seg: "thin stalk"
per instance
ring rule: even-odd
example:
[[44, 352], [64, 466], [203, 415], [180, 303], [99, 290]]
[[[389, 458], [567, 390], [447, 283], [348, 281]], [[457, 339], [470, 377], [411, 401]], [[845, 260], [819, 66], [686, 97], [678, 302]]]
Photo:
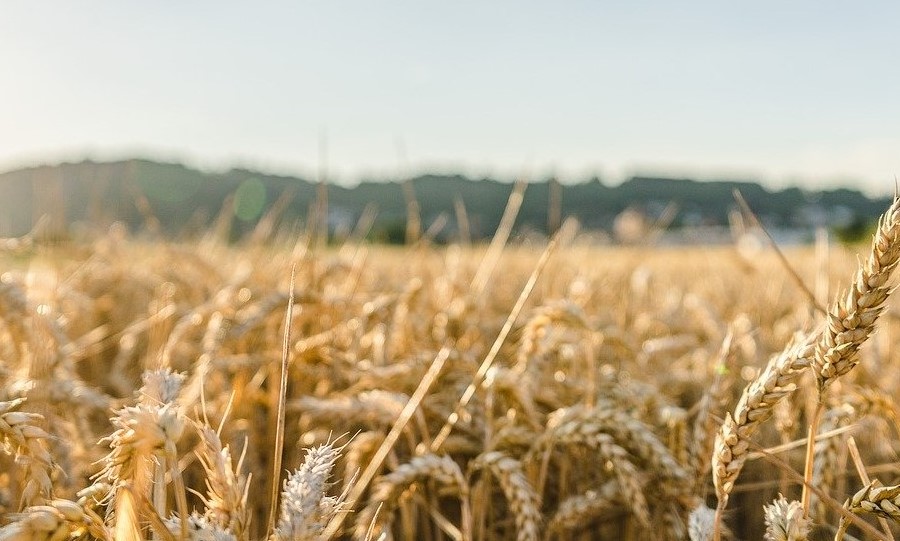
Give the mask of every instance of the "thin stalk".
[[290, 351], [291, 326], [293, 311], [295, 275], [296, 267], [294, 266], [291, 273], [289, 300], [286, 314], [281, 363], [281, 372], [279, 398], [277, 409], [276, 434], [273, 462], [273, 475], [272, 479], [270, 501], [271, 503], [266, 538], [269, 538], [274, 530], [278, 511], [278, 500], [284, 442], [285, 406], [287, 392], [288, 366]]
[[510, 195], [499, 225], [492, 239], [472, 282], [472, 291], [476, 297], [480, 296], [487, 284], [499, 258], [507, 242], [522, 203], [527, 184], [521, 179], [515, 185]]
[[[161, 516], [166, 516], [166, 498], [165, 473], [167, 461], [165, 457], [159, 457], [159, 463], [154, 465], [153, 496], [153, 506]], [[159, 534], [154, 530], [153, 535], [153, 539], [158, 541], [160, 539]]]
[[815, 441], [824, 408], [824, 404], [820, 399], [817, 404], [816, 410], [811, 421], [808, 432], [804, 472], [804, 482], [802, 490], [801, 501], [804, 518], [808, 518], [811, 501], [811, 495], [808, 489], [812, 482], [815, 458]]
[[827, 315], [827, 311], [818, 301], [814, 293], [809, 289], [778, 246], [774, 239], [762, 224], [750, 207], [739, 190], [735, 189], [732, 194], [744, 213], [750, 218], [753, 225], [762, 231], [766, 238], [769, 244], [792, 279], [811, 304], [819, 313]]
[[167, 450], [167, 463], [171, 464], [171, 477], [174, 485], [174, 489], [176, 500], [176, 507], [181, 518], [180, 527], [181, 540], [188, 540], [188, 518], [189, 514], [187, 501], [185, 484], [178, 463], [175, 445], [171, 444]]
[[725, 502], [720, 500], [717, 505], [714, 518], [713, 541], [721, 541], [721, 530], [722, 516], [724, 512], [725, 506]]
[[544, 268], [558, 244], [559, 233], [549, 242], [505, 322], [501, 330], [470, 383], [458, 401], [456, 406], [433, 441], [430, 447], [431, 452], [436, 453], [447, 438], [456, 424], [492, 365], [535, 286]]
[[[776, 446], [770, 447], [765, 449], [765, 453], [770, 454], [777, 454], [798, 448], [807, 446], [808, 442], [808, 438], [802, 438]], [[815, 442], [817, 443], [854, 430], [858, 427], [851, 425], [830, 430], [822, 433], [815, 436]], [[752, 452], [747, 454], [747, 462], [752, 461], [767, 456], [761, 452]]]
[[[388, 434], [348, 494], [345, 503], [346, 508], [353, 509], [357, 502], [380, 469], [382, 465], [409, 421], [413, 416], [439, 374], [450, 354], [450, 347], [444, 347], [439, 352], [411, 397], [399, 415]], [[336, 535], [348, 513], [336, 513], [329, 523], [321, 538], [330, 539]]]

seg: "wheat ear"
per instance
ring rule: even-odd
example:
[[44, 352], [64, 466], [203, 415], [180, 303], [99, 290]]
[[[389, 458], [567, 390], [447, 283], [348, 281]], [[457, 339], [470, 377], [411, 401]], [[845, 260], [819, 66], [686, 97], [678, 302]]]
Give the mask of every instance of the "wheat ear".
[[[844, 509], [854, 514], [862, 514], [866, 513], [900, 522], [900, 485], [890, 486], [884, 486], [877, 480], [873, 480], [850, 498], [843, 505]], [[841, 540], [849, 526], [849, 522], [845, 517], [841, 518], [835, 540]]]
[[827, 318], [828, 324], [816, 345], [814, 365], [820, 395], [839, 377], [849, 372], [859, 362], [858, 349], [874, 330], [876, 321], [883, 310], [891, 289], [888, 285], [889, 278], [900, 260], [900, 196], [895, 196], [891, 205], [879, 220], [877, 230], [874, 236], [869, 257], [858, 270], [852, 284], [844, 297], [839, 297], [832, 307]]
[[796, 501], [788, 501], [780, 494], [778, 499], [774, 500], [772, 504], [764, 506], [764, 512], [766, 528], [765, 541], [806, 541], [810, 530], [810, 521], [804, 516], [801, 503]]
[[688, 534], [690, 541], [711, 541], [714, 535], [716, 516], [716, 511], [708, 507], [704, 504], [700, 504], [691, 511], [688, 517]]
[[[194, 512], [184, 520], [177, 516], [173, 515], [162, 521], [162, 527], [157, 530], [164, 535], [163, 541], [180, 541], [179, 537], [182, 529], [188, 534], [184, 541], [238, 541], [232, 530], [224, 529], [220, 525], [210, 521], [207, 517]], [[165, 537], [165, 533], [170, 533], [169, 537]], [[155, 521], [151, 517], [151, 524]]]
[[473, 469], [486, 468], [498, 479], [513, 515], [517, 530], [517, 541], [537, 541], [539, 537], [539, 527], [541, 517], [539, 507], [539, 497], [532, 487], [525, 474], [521, 462], [500, 452], [492, 451], [481, 455], [470, 464]]
[[782, 352], [771, 359], [763, 372], [749, 385], [745, 388], [733, 413], [727, 414], [725, 421], [717, 433], [712, 460], [713, 480], [720, 506], [723, 510], [749, 452], [750, 439], [765, 420], [772, 416], [775, 405], [796, 390], [797, 382], [805, 369], [809, 368], [813, 352], [813, 346], [810, 336], [790, 343]]
[[51, 474], [55, 467], [46, 444], [49, 435], [38, 424], [44, 421], [40, 414], [19, 411], [26, 399], [18, 399], [0, 403], [0, 442], [3, 448], [12, 449], [18, 463], [22, 465], [24, 481], [22, 488], [21, 503], [20, 507], [43, 504], [50, 499], [52, 488]]
[[301, 467], [289, 475], [284, 484], [281, 499], [281, 510], [280, 517], [272, 537], [273, 541], [319, 541], [328, 522], [336, 512], [340, 512], [347, 491], [340, 496], [334, 497], [328, 495], [331, 474], [343, 448], [327, 443], [308, 450], [306, 457]]
[[621, 492], [617, 483], [612, 481], [607, 483], [597, 490], [590, 490], [585, 493], [563, 499], [548, 526], [549, 532], [556, 533], [578, 530], [590, 522], [606, 515], [625, 512]]
[[10, 523], [0, 528], [0, 540], [9, 541], [42, 541], [62, 539], [93, 539], [99, 541], [112, 541], [110, 533], [99, 516], [74, 501], [57, 499], [48, 502], [47, 504], [27, 507], [22, 512], [9, 515]]
[[630, 455], [613, 436], [604, 431], [604, 426], [593, 419], [575, 419], [561, 424], [549, 430], [539, 443], [544, 444], [582, 445], [594, 450], [603, 461], [609, 463], [618, 482], [621, 495], [640, 524], [646, 527], [650, 525], [648, 506], [642, 489], [641, 476]]
[[219, 435], [210, 426], [198, 426], [201, 443], [197, 455], [206, 473], [207, 492], [203, 499], [206, 507], [205, 519], [223, 529], [231, 531], [239, 541], [247, 539], [250, 516], [247, 501], [249, 486], [249, 478], [241, 473], [241, 460], [234, 466], [230, 448], [222, 445]]
[[[390, 473], [381, 477], [376, 483], [369, 499], [370, 503], [361, 511], [356, 524], [356, 538], [363, 539], [371, 526], [376, 533], [390, 525], [402, 494], [413, 486], [428, 480], [435, 480], [441, 485], [450, 487], [458, 492], [463, 506], [463, 522], [469, 521], [468, 502], [468, 485], [459, 467], [450, 457], [428, 454], [415, 457], [409, 462], [400, 466]], [[470, 526], [464, 523], [463, 532], [470, 531]]]
[[[859, 349], [874, 331], [876, 322], [885, 307], [885, 303], [891, 291], [888, 282], [900, 259], [900, 194], [895, 194], [892, 204], [879, 219], [878, 226], [873, 238], [869, 257], [858, 270], [852, 283], [845, 296], [839, 296], [829, 312], [826, 327], [819, 337], [816, 345], [813, 363], [818, 392], [818, 405], [810, 423], [804, 478], [809, 483], [812, 479], [815, 459], [814, 440], [824, 407], [826, 390], [838, 378], [846, 374], [859, 363]], [[802, 496], [804, 516], [808, 516], [811, 496], [805, 484]]]

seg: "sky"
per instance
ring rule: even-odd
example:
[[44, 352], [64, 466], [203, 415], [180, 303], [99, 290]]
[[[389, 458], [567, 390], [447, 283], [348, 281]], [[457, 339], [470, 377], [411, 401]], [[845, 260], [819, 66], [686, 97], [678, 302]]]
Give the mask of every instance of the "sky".
[[892, 193], [900, 168], [900, 28], [900, 2], [777, 2], [468, 2], [363, 2], [88, 1], [76, 0], [37, 2], [11, 0], [0, 6], [0, 171], [37, 163], [140, 156], [175, 161], [214, 171], [239, 166], [310, 177], [320, 173], [340, 183], [433, 171], [477, 176], [583, 179], [596, 175], [613, 184], [635, 173], [758, 180], [771, 187], [795, 185], [810, 189], [849, 186], [874, 194]]

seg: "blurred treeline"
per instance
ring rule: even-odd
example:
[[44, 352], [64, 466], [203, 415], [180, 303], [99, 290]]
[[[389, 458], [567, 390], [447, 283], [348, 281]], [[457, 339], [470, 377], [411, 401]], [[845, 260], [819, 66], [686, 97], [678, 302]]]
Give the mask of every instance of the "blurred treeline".
[[[348, 186], [236, 169], [219, 173], [203, 172], [178, 165], [139, 159], [106, 163], [85, 162], [23, 169], [0, 174], [0, 238], [26, 234], [43, 215], [51, 230], [62, 236], [81, 229], [102, 228], [121, 221], [134, 231], [144, 231], [172, 237], [189, 237], [225, 224], [228, 238], [241, 238], [267, 215], [281, 228], [303, 228], [314, 216], [334, 234], [348, 234], [362, 219], [371, 218], [366, 234], [375, 241], [403, 242], [410, 212], [415, 212], [423, 231], [432, 226], [435, 240], [458, 239], [461, 233], [475, 241], [492, 236], [514, 187], [511, 182], [453, 176], [425, 175], [399, 182], [367, 181]], [[638, 212], [650, 222], [677, 209], [668, 227], [726, 226], [734, 203], [733, 192], [737, 188], [766, 225], [779, 228], [809, 228], [823, 226], [846, 231], [870, 222], [889, 202], [888, 198], [871, 199], [852, 189], [811, 192], [793, 188], [770, 192], [755, 182], [705, 181], [635, 177], [613, 187], [596, 178], [576, 183], [560, 183], [553, 179], [534, 180], [526, 189], [514, 230], [520, 233], [546, 234], [557, 228], [562, 217], [575, 216], [586, 229], [609, 231], [622, 211]]]

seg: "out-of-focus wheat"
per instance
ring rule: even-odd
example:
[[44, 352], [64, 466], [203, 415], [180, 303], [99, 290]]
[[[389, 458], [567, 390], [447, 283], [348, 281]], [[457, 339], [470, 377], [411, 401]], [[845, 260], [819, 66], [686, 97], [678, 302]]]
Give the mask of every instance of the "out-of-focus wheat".
[[50, 437], [39, 425], [43, 420], [42, 415], [20, 411], [25, 399], [0, 402], [0, 440], [5, 448], [13, 453], [23, 471], [23, 485], [21, 489], [21, 506], [41, 505], [50, 499], [52, 490], [51, 474], [54, 468], [53, 460], [47, 449], [46, 440]]
[[[409, 489], [429, 481], [433, 481], [451, 489], [458, 495], [463, 506], [467, 506], [468, 485], [458, 465], [450, 457], [427, 454], [413, 458], [410, 462], [400, 466], [390, 473], [381, 477], [376, 483], [368, 505], [360, 513], [356, 521], [356, 537], [362, 539], [374, 522], [376, 532], [389, 527], [395, 510], [399, 504], [401, 496]], [[464, 525], [463, 532], [468, 528]], [[469, 513], [464, 508], [464, 514]]]
[[[804, 427], [818, 395], [813, 379], [823, 390], [825, 414], [812, 475], [819, 496], [810, 539], [832, 534], [828, 522], [842, 511], [831, 498], [848, 499], [862, 530], [867, 506], [888, 511], [893, 497], [872, 488], [854, 505], [846, 490], [842, 428], [860, 440], [867, 464], [886, 471], [900, 442], [892, 373], [900, 328], [895, 318], [882, 317], [876, 349], [858, 350], [887, 308], [888, 274], [896, 265], [896, 201], [880, 224], [873, 250], [829, 318], [827, 334], [802, 334], [815, 325], [813, 313], [777, 258], [758, 252], [751, 266], [736, 260], [730, 248], [629, 249], [579, 245], [557, 248], [540, 278], [529, 282], [540, 256], [530, 245], [511, 245], [485, 259], [481, 247], [419, 245], [408, 249], [348, 244], [337, 249], [300, 241], [297, 246], [166, 242], [127, 239], [118, 229], [88, 245], [61, 246], [0, 261], [0, 539], [250, 540], [266, 538], [276, 459], [274, 441], [281, 383], [286, 392], [282, 465], [291, 473], [282, 489], [273, 539], [323, 539], [322, 524], [335, 516], [354, 524], [326, 541], [381, 535], [408, 538], [470, 540], [568, 539], [583, 536], [622, 539], [708, 539], [727, 530], [708, 507], [715, 492], [729, 528], [748, 540], [797, 531], [796, 505], [777, 498], [779, 491], [794, 498]], [[784, 250], [802, 280], [825, 273], [808, 248]], [[432, 383], [416, 400], [404, 428], [387, 436], [425, 377]], [[289, 321], [284, 316], [290, 267], [296, 268], [297, 293]], [[836, 249], [828, 266], [838, 278], [855, 264]], [[353, 484], [355, 473], [372, 465], [373, 485]], [[352, 509], [340, 505], [348, 487], [360, 492]], [[334, 434], [350, 435], [341, 456], [335, 455]], [[495, 268], [493, 281], [482, 270], [477, 292], [470, 286], [479, 269]], [[834, 380], [868, 357], [849, 382]], [[439, 370], [429, 368], [439, 352], [449, 352]]]

